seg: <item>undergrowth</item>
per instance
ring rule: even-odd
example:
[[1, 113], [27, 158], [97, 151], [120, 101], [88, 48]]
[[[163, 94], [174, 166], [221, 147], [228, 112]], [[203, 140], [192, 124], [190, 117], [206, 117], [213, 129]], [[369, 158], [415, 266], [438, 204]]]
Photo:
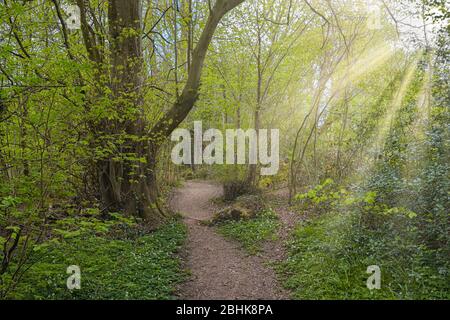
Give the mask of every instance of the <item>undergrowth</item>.
[[[6, 298], [13, 299], [174, 299], [173, 295], [176, 284], [183, 280], [185, 276], [176, 253], [185, 240], [186, 232], [185, 226], [180, 221], [174, 221], [149, 234], [141, 235], [133, 239], [114, 239], [96, 236], [76, 237], [68, 240], [57, 246], [46, 248], [42, 257], [30, 263], [30, 267], [14, 291]], [[69, 265], [79, 265], [81, 272], [81, 289], [68, 290], [66, 285], [67, 277], [66, 270]]]
[[[450, 299], [449, 262], [442, 249], [431, 248], [423, 243], [417, 232], [420, 221], [414, 212], [403, 208], [384, 206], [375, 201], [376, 196], [375, 192], [369, 192], [360, 197], [353, 197], [343, 189], [337, 193], [322, 186], [298, 198], [307, 199], [306, 203], [317, 208], [324, 206], [331, 211], [313, 216], [307, 221], [301, 223], [294, 230], [288, 243], [288, 258], [277, 267], [285, 287], [292, 290], [294, 298], [302, 299]], [[367, 272], [367, 267], [377, 264], [381, 271], [381, 288], [369, 290], [366, 283], [371, 274]]]
[[245, 250], [251, 254], [256, 254], [261, 250], [261, 246], [265, 241], [276, 239], [276, 232], [279, 226], [278, 216], [270, 209], [264, 211], [254, 219], [234, 221], [229, 221], [219, 226], [218, 229], [220, 233], [229, 238], [236, 240], [241, 243]]

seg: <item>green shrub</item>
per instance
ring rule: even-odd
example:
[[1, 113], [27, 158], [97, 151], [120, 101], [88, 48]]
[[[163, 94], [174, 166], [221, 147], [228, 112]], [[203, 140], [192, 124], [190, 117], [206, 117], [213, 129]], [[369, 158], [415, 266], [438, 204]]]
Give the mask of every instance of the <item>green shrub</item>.
[[297, 194], [295, 197], [300, 210], [303, 209], [313, 209], [314, 213], [320, 214], [330, 211], [333, 207], [337, 206], [344, 197], [348, 197], [349, 194], [347, 190], [338, 186], [332, 179], [328, 178], [321, 183], [315, 186], [305, 193]]
[[[426, 246], [422, 240], [418, 231], [420, 224], [419, 214], [403, 207], [392, 207], [377, 201], [378, 197], [376, 192], [371, 191], [359, 196], [352, 196], [346, 192], [339, 192], [340, 196], [324, 196], [323, 187], [315, 187], [301, 198], [316, 204], [317, 208], [322, 214], [314, 217], [296, 228], [288, 245], [288, 259], [279, 265], [279, 269], [286, 287], [294, 291], [294, 297], [301, 299], [447, 299], [450, 295], [450, 288], [448, 280], [449, 261], [441, 258], [437, 251]], [[381, 269], [381, 290], [369, 290], [366, 286], [366, 281], [369, 276], [366, 272], [369, 265], [378, 265]], [[328, 210], [325, 214], [321, 206], [324, 202]]]

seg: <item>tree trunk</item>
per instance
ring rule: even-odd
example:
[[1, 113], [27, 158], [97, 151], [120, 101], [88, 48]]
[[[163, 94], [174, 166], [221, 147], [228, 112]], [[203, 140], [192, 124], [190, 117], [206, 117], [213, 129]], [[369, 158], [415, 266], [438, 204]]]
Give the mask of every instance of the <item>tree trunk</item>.
[[114, 139], [118, 136], [123, 138], [123, 143], [116, 143], [114, 156], [98, 161], [100, 194], [103, 203], [109, 211], [118, 210], [123, 210], [125, 214], [138, 216], [148, 221], [156, 222], [161, 220], [163, 214], [157, 205], [158, 193], [156, 182], [156, 156], [157, 148], [148, 144], [145, 133], [146, 122], [143, 107], [142, 89], [143, 77], [143, 58], [141, 42], [141, 0], [135, 0], [123, 1], [119, 0], [110, 0], [108, 13], [111, 56], [111, 77], [112, 105], [118, 116], [112, 120], [103, 120], [100, 124], [104, 131]]
[[[257, 179], [258, 175], [257, 174], [257, 164], [249, 164], [249, 169], [247, 177], [247, 183], [251, 188], [256, 187]], [[255, 128], [257, 141], [259, 141], [260, 118], [260, 110], [259, 106], [258, 106], [255, 111], [254, 116], [254, 126]]]
[[[257, 34], [258, 40], [256, 61], [257, 65], [257, 80], [256, 105], [254, 115], [254, 127], [256, 134], [257, 141], [259, 141], [260, 117], [260, 113], [262, 102], [262, 81], [263, 73], [261, 61], [261, 55], [262, 37], [260, 28], [258, 25]], [[247, 176], [247, 183], [250, 187], [254, 187], [256, 185], [257, 169], [257, 164], [250, 164]]]

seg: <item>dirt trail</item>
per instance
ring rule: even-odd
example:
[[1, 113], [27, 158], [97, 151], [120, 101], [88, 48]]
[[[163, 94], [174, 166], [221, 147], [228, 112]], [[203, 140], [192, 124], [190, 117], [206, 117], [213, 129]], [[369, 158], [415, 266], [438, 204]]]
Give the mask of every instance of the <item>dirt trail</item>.
[[214, 197], [221, 195], [222, 188], [214, 183], [203, 181], [187, 181], [182, 188], [178, 189], [171, 202], [172, 208], [182, 214], [189, 230], [188, 239], [186, 247], [186, 266], [191, 272], [190, 280], [184, 283], [179, 289], [180, 298], [187, 299], [288, 299], [287, 295], [278, 284], [273, 270], [264, 264], [263, 258], [256, 256], [249, 256], [243, 250], [239, 248], [239, 244], [227, 240], [215, 232], [214, 228], [202, 225], [198, 222], [211, 218], [214, 210], [210, 201]]

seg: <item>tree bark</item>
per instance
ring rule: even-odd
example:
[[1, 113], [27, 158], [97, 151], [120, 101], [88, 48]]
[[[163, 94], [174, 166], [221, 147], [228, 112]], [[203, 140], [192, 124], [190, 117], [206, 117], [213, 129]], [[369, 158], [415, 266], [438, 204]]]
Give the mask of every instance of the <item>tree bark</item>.
[[[99, 175], [99, 189], [102, 202], [108, 211], [123, 210], [125, 214], [138, 216], [146, 220], [160, 220], [162, 214], [151, 204], [156, 201], [158, 196], [154, 181], [156, 158], [150, 156], [149, 146], [143, 138], [146, 122], [143, 107], [142, 89], [143, 77], [143, 58], [141, 40], [141, 0], [135, 0], [123, 1], [119, 0], [111, 0], [109, 4], [108, 16], [109, 24], [110, 52], [111, 69], [110, 82], [112, 106], [116, 115], [112, 120], [104, 119], [100, 122], [100, 128], [108, 137], [113, 139], [115, 150], [111, 151], [111, 155], [97, 162]], [[116, 137], [122, 137], [123, 142], [117, 144]]]

